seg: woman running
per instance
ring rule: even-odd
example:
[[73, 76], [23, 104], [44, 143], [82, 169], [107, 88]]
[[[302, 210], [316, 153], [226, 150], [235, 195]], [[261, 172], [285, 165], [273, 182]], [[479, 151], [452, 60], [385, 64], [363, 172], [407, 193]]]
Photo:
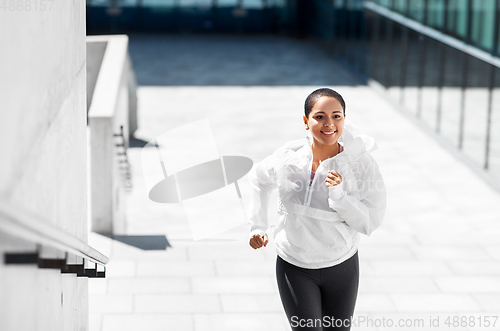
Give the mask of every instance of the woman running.
[[256, 250], [268, 244], [268, 227], [267, 212], [271, 190], [278, 189], [279, 221], [274, 232], [274, 245], [277, 251], [276, 274], [280, 296], [292, 330], [349, 330], [357, 297], [359, 279], [358, 256], [359, 233], [369, 235], [382, 224], [386, 206], [386, 196], [385, 185], [377, 164], [371, 154], [378, 147], [372, 137], [358, 133], [355, 127], [346, 119], [344, 98], [334, 90], [323, 88], [312, 92], [306, 99], [303, 120], [307, 133], [306, 138], [289, 142], [279, 148], [272, 154], [254, 166], [249, 174], [252, 191], [249, 207], [250, 235], [250, 246]]

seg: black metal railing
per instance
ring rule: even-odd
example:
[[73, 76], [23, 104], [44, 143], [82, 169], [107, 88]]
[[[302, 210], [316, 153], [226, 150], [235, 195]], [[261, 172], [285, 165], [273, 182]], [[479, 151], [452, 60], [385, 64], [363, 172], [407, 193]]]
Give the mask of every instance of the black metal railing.
[[[307, 27], [309, 36], [322, 40], [337, 59], [370, 82], [383, 89], [391, 100], [421, 123], [439, 139], [496, 188], [500, 190], [500, 75], [499, 40], [500, 0], [388, 0], [364, 1], [362, 8], [353, 5], [359, 0], [339, 0], [329, 7], [324, 15], [331, 18], [332, 22], [318, 18], [313, 26]], [[319, 8], [325, 3], [321, 0], [313, 0], [311, 6]], [[486, 14], [485, 5], [492, 10]], [[324, 29], [322, 33], [317, 33], [317, 29]]]
[[[424, 14], [419, 22], [408, 17], [408, 13], [402, 14], [368, 0], [365, 4], [368, 27], [371, 31], [370, 40], [370, 68], [366, 73], [369, 77], [382, 85], [392, 99], [397, 101], [405, 109], [488, 173], [498, 180], [500, 179], [500, 102], [499, 92], [500, 87], [500, 60], [497, 56], [498, 21], [490, 28], [497, 30], [491, 35], [493, 48], [489, 50], [478, 48], [471, 38], [472, 26], [479, 24], [473, 20], [479, 18], [469, 13], [466, 25], [466, 35], [460, 40], [446, 31], [447, 18], [443, 19], [443, 27], [440, 31], [426, 25], [428, 19], [426, 14], [428, 1], [422, 1]], [[499, 1], [495, 0], [495, 17], [498, 17]], [[471, 9], [472, 0], [467, 0], [467, 8]]]

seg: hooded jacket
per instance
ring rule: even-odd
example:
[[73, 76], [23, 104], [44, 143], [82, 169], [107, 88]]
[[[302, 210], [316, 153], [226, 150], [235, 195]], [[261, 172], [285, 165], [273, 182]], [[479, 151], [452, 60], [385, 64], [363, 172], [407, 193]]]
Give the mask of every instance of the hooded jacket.
[[[361, 133], [346, 117], [344, 124], [344, 129], [339, 141], [345, 149], [336, 155], [321, 162], [311, 183], [312, 160], [313, 158], [312, 145], [313, 138], [309, 130], [305, 139], [291, 141], [277, 149], [274, 153], [255, 165], [249, 173], [251, 192], [249, 207], [247, 212], [250, 228], [250, 238], [255, 234], [264, 235], [268, 229], [267, 211], [270, 194], [274, 189], [278, 188], [278, 210], [279, 220], [274, 232], [274, 244], [278, 255], [286, 261], [300, 267], [313, 269], [327, 267], [339, 264], [355, 254], [358, 247], [360, 234], [369, 235], [382, 224], [386, 206], [386, 189], [378, 165], [370, 153], [378, 148], [373, 138]], [[329, 170], [336, 170], [342, 177], [342, 183], [331, 188], [325, 185], [325, 180]]]

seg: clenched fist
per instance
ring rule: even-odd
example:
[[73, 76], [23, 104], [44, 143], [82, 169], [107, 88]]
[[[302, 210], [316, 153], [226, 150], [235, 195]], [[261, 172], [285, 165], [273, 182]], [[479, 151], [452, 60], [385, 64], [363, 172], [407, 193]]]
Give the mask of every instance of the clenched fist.
[[266, 246], [268, 242], [268, 237], [266, 233], [264, 236], [258, 235], [260, 234], [256, 234], [252, 236], [249, 243], [252, 248], [257, 249], [262, 247], [263, 245], [264, 247]]
[[327, 175], [327, 177], [325, 181], [327, 187], [333, 187], [340, 184], [342, 182], [342, 178], [340, 174], [334, 170], [330, 170]]

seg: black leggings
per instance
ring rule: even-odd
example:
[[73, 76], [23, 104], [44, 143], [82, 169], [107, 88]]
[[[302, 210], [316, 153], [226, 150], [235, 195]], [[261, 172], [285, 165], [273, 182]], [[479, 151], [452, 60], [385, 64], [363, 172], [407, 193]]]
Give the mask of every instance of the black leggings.
[[339, 331], [350, 330], [350, 323], [357, 297], [359, 280], [359, 268], [358, 253], [356, 252], [351, 258], [335, 266], [318, 269], [307, 269], [290, 264], [278, 256], [276, 266], [277, 281], [280, 295], [285, 311], [293, 331], [302, 330], [315, 331], [334, 330]]

